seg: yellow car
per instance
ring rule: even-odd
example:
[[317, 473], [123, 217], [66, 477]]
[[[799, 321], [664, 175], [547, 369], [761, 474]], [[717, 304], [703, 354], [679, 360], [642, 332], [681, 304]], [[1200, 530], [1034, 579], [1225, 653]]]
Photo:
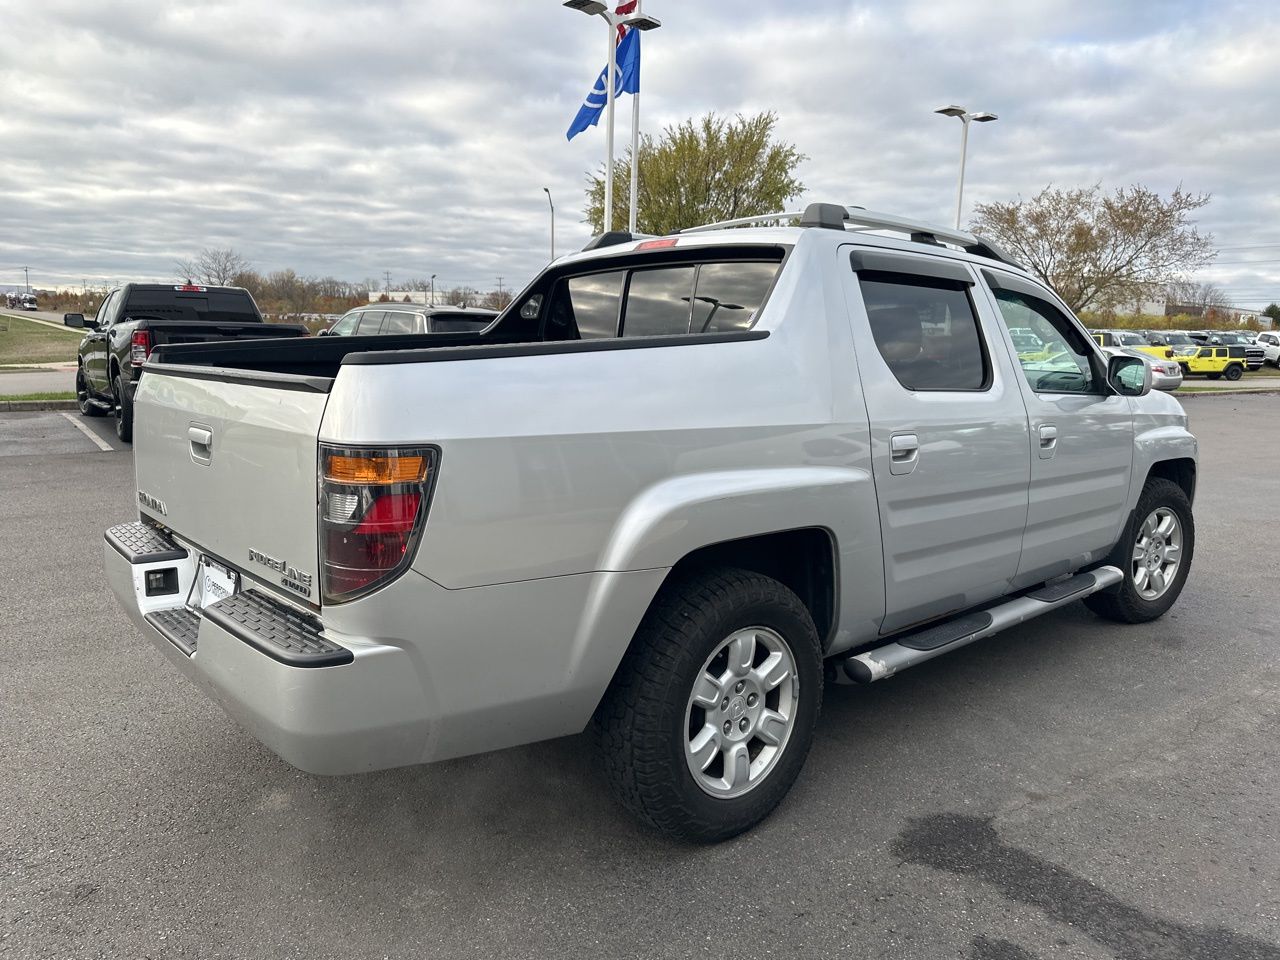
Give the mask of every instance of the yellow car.
[[1139, 334], [1125, 331], [1096, 330], [1091, 332], [1092, 337], [1102, 347], [1117, 347], [1142, 353], [1156, 360], [1166, 360], [1174, 357], [1173, 349], [1166, 345], [1154, 345], [1148, 342], [1146, 338]]
[[1223, 377], [1232, 381], [1239, 380], [1244, 374], [1246, 367], [1246, 356], [1243, 347], [1223, 346], [1175, 348], [1175, 358], [1182, 368], [1184, 376], [1204, 376], [1209, 379], [1216, 380]]

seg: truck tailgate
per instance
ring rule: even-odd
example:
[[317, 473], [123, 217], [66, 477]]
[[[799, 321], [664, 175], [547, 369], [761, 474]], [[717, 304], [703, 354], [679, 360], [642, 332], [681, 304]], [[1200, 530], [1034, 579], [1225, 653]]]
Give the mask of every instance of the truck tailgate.
[[325, 381], [285, 375], [246, 375], [243, 371], [156, 372], [150, 367], [142, 378], [136, 397], [137, 428], [134, 447], [139, 509], [209, 556], [281, 596], [318, 607], [317, 437], [328, 396]]

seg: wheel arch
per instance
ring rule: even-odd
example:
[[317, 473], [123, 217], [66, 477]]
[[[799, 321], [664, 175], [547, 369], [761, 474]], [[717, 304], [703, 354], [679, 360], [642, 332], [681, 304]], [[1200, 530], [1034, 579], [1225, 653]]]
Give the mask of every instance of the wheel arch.
[[1179, 486], [1187, 496], [1188, 500], [1194, 504], [1194, 498], [1197, 480], [1197, 461], [1191, 457], [1182, 457], [1157, 461], [1150, 466], [1144, 483], [1153, 478], [1163, 478], [1169, 480]]
[[671, 582], [696, 571], [714, 568], [737, 568], [751, 571], [777, 580], [797, 595], [812, 617], [825, 651], [831, 646], [838, 620], [839, 590], [839, 557], [835, 533], [826, 527], [810, 526], [732, 539], [693, 550], [672, 567], [659, 590]]

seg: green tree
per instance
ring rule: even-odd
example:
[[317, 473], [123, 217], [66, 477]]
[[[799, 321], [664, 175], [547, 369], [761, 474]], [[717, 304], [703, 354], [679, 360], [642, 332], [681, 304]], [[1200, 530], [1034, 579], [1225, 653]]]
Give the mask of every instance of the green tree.
[[1100, 183], [1090, 187], [1064, 190], [1048, 186], [1030, 199], [977, 205], [970, 229], [999, 243], [1054, 289], [1073, 310], [1108, 310], [1150, 295], [1209, 263], [1216, 256], [1211, 235], [1201, 235], [1188, 216], [1209, 202], [1209, 194], [1192, 194], [1179, 187], [1166, 199], [1142, 185], [1132, 185], [1104, 195]]
[[1271, 318], [1275, 322], [1280, 322], [1280, 304], [1272, 302], [1263, 311], [1264, 315]]
[[[711, 114], [666, 128], [659, 139], [642, 135], [639, 147], [639, 185], [636, 228], [643, 233], [666, 235], [697, 224], [781, 211], [787, 201], [803, 193], [804, 185], [793, 175], [798, 164], [807, 158], [791, 144], [775, 140], [776, 114], [767, 112], [748, 117], [738, 115], [732, 120]], [[614, 163], [613, 226], [625, 228], [628, 217], [631, 156]], [[587, 220], [596, 234], [602, 232], [604, 217], [604, 168], [597, 174], [590, 174], [587, 192]]]

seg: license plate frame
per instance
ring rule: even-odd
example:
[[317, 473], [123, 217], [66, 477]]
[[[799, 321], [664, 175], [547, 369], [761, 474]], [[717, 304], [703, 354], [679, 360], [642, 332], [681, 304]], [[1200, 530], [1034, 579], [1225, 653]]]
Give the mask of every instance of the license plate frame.
[[207, 557], [202, 556], [196, 570], [195, 585], [198, 595], [195, 607], [201, 610], [240, 591], [240, 577], [237, 572], [218, 562]]

